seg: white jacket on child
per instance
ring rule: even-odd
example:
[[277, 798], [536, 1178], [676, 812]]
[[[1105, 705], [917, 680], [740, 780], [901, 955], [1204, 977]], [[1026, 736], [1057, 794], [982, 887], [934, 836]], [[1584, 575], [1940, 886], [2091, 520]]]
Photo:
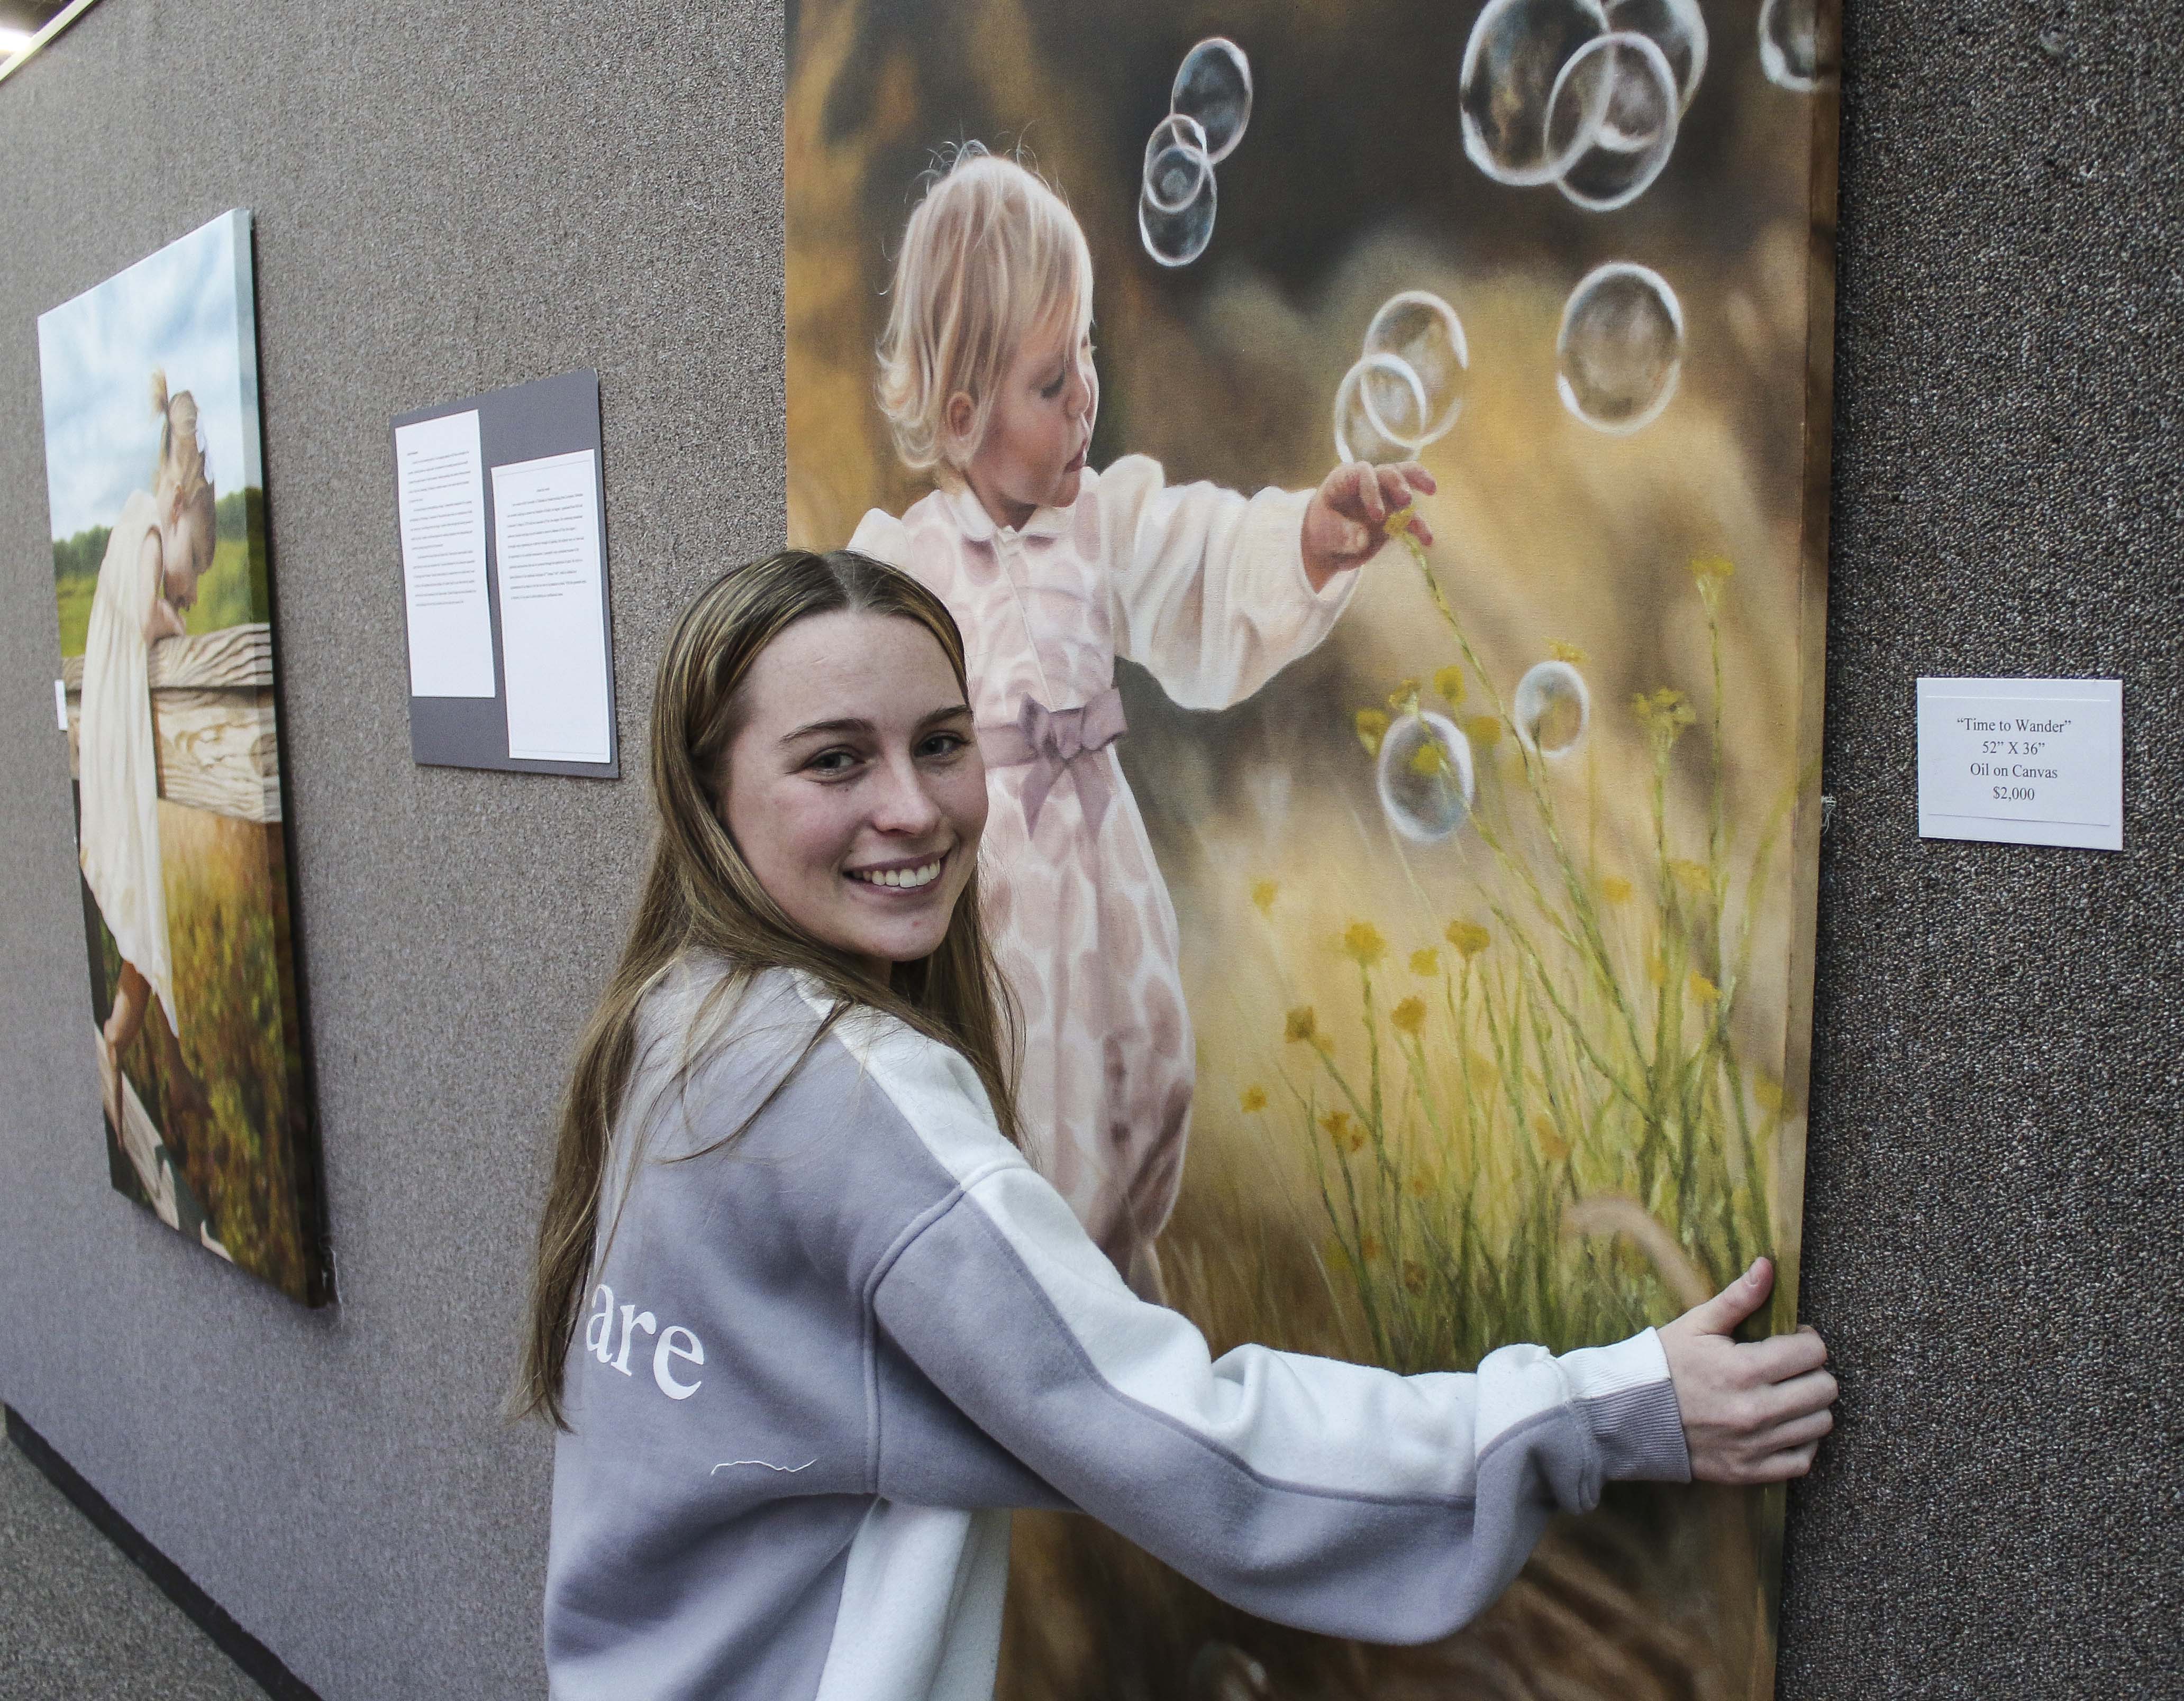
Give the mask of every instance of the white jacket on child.
[[1123, 722], [1113, 675], [1117, 655], [1141, 664], [1181, 706], [1209, 709], [1235, 704], [1325, 637], [1349, 601], [1357, 575], [1347, 571], [1316, 593], [1304, 574], [1300, 537], [1311, 493], [1268, 489], [1250, 498], [1205, 482], [1170, 487], [1153, 460], [1129, 455], [1099, 474], [1088, 468], [1069, 509], [1039, 509], [1020, 531], [996, 525], [968, 489], [932, 492], [897, 519], [874, 510], [861, 523], [849, 547], [909, 571], [944, 599], [962, 631], [991, 801], [979, 875], [991, 939], [1023, 1017], [1017, 1107], [1028, 1155], [1068, 1201], [1089, 1234], [1127, 1274], [1167, 1221], [1179, 1184], [1195, 1081], [1193, 1036], [1181, 985], [1175, 914], [1113, 744]]

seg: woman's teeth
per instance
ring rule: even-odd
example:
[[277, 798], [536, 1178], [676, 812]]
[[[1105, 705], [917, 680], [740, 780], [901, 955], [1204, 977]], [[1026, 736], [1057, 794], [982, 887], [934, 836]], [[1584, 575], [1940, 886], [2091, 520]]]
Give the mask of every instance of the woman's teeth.
[[931, 862], [909, 870], [871, 871], [850, 871], [850, 877], [865, 883], [893, 888], [913, 888], [926, 886], [939, 877], [943, 860], [937, 859]]

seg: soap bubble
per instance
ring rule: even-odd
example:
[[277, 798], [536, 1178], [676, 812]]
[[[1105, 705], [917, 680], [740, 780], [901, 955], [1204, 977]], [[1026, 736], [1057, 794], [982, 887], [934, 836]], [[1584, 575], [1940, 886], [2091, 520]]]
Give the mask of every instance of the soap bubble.
[[1460, 74], [1459, 102], [1466, 153], [1484, 173], [1500, 182], [1523, 186], [1554, 181], [1591, 138], [1579, 136], [1569, 150], [1558, 155], [1548, 148], [1547, 117], [1556, 81], [1575, 52], [1607, 32], [1607, 17], [1599, 0], [1490, 0], [1473, 26]]
[[1673, 290], [1657, 273], [1631, 262], [1613, 262], [1598, 267], [1579, 283], [1566, 303], [1557, 342], [1557, 388], [1565, 406], [1577, 419], [1598, 430], [1617, 435], [1636, 431], [1659, 416], [1675, 391], [1683, 351], [1684, 327], [1680, 306]]
[[1662, 50], [1674, 76], [1680, 114], [1689, 108], [1708, 63], [1709, 36], [1696, 0], [1607, 0], [1606, 10], [1609, 30], [1643, 35]]
[[[1446, 301], [1425, 291], [1406, 291], [1391, 297], [1376, 313], [1364, 337], [1365, 355], [1388, 355], [1401, 362], [1414, 377], [1423, 394], [1423, 404], [1416, 412], [1424, 423], [1412, 449], [1440, 438], [1451, 428], [1462, 408], [1468, 375], [1468, 346], [1461, 322]], [[1403, 410], [1407, 397], [1401, 393], [1389, 398], [1396, 407], [1392, 416], [1380, 409], [1387, 383], [1360, 381], [1360, 400], [1385, 436], [1406, 442], [1403, 423], [1413, 415]]]
[[1362, 460], [1378, 466], [1411, 459], [1430, 423], [1427, 394], [1417, 374], [1402, 360], [1389, 354], [1368, 354], [1349, 370], [1338, 390], [1334, 407], [1334, 436], [1338, 459], [1346, 462]]
[[1618, 32], [1599, 38], [1578, 50], [1559, 74], [1551, 98], [1547, 132], [1549, 149], [1570, 157], [1557, 186], [1574, 203], [1592, 211], [1614, 210], [1637, 198], [1658, 177], [1674, 150], [1678, 128], [1678, 97], [1674, 74], [1662, 49], [1641, 35]]
[[1813, 92], [1829, 80], [1833, 69], [1834, 43], [1823, 38], [1823, 0], [1763, 0], [1758, 19], [1758, 43], [1762, 67], [1769, 79], [1781, 87], [1800, 92]]
[[1193, 119], [1203, 130], [1208, 160], [1217, 163], [1227, 157], [1239, 142], [1248, 123], [1252, 101], [1252, 81], [1248, 59], [1240, 48], [1227, 38], [1213, 37], [1197, 44], [1184, 58], [1172, 89], [1171, 113]]
[[1156, 203], [1150, 179], [1141, 191], [1138, 217], [1141, 239], [1148, 254], [1164, 267], [1181, 267], [1200, 257], [1210, 242], [1216, 218], [1217, 191], [1214, 175], [1208, 170], [1195, 196], [1180, 208], [1165, 208]]
[[1451, 721], [1437, 714], [1423, 712], [1399, 716], [1384, 734], [1378, 757], [1377, 787], [1383, 809], [1398, 831], [1414, 842], [1430, 843], [1445, 840], [1462, 826], [1469, 814], [1474, 795], [1474, 770], [1468, 742]]
[[1512, 714], [1518, 736], [1527, 746], [1551, 759], [1568, 754], [1582, 739], [1589, 721], [1589, 692], [1581, 675], [1569, 662], [1551, 660], [1536, 664], [1521, 679], [1513, 700]]
[[1145, 148], [1143, 182], [1144, 192], [1159, 212], [1182, 213], [1196, 199], [1211, 171], [1206, 132], [1195, 119], [1181, 114], [1171, 114], [1155, 127]]

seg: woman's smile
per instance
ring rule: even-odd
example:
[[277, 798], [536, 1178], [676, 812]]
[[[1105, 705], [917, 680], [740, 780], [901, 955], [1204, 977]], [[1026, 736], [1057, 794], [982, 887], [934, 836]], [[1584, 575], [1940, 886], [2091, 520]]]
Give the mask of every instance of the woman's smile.
[[939, 880], [948, 853], [940, 853], [922, 860], [898, 861], [845, 870], [848, 878], [877, 890], [911, 892], [923, 892]]

